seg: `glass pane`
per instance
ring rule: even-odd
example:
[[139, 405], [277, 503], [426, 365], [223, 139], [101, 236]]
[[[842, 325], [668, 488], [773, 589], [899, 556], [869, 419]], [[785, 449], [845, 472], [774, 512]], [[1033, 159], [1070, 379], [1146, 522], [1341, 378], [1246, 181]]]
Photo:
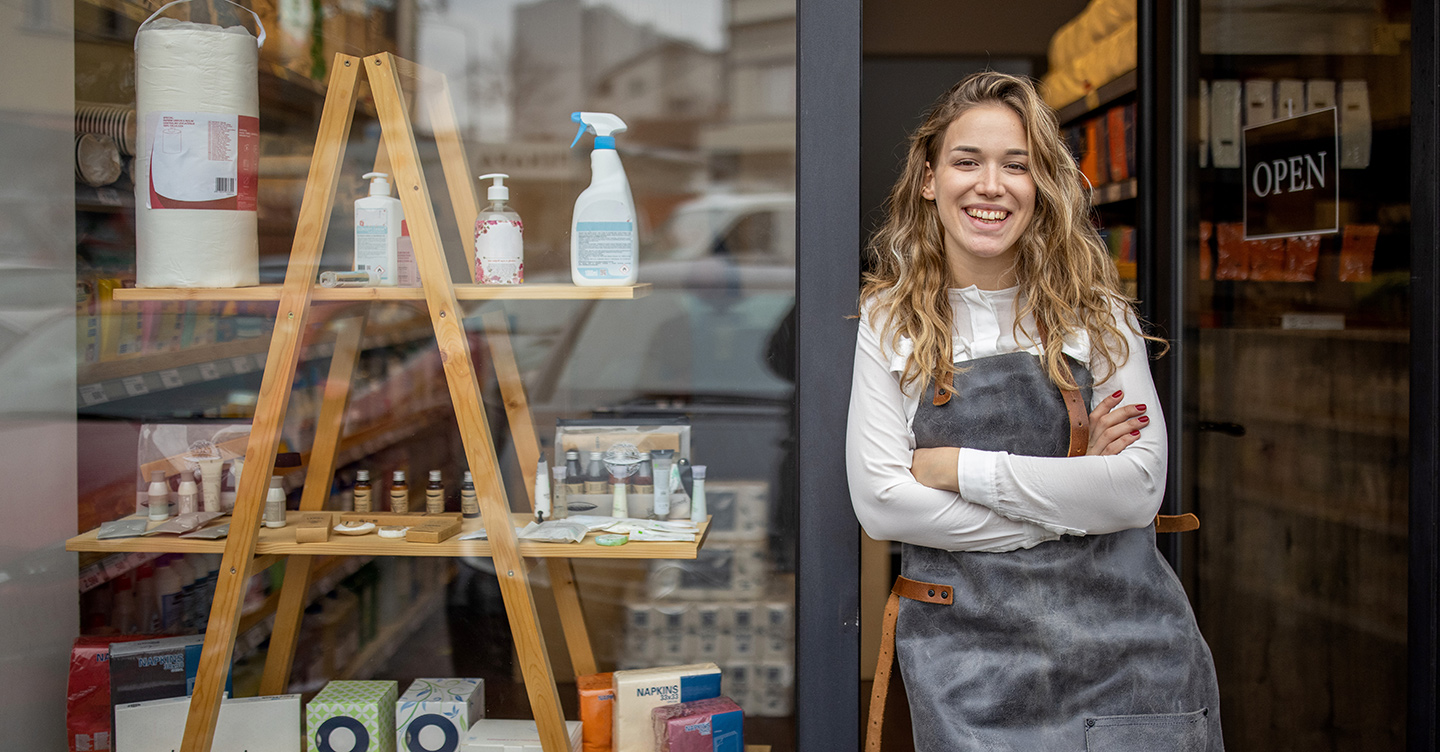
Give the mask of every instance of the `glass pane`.
[[[447, 1], [253, 2], [268, 33], [258, 57], [256, 250], [259, 284], [279, 285], [289, 269], [334, 55], [398, 54], [402, 91], [452, 279], [469, 285], [477, 246], [468, 206], [450, 201], [456, 175], [473, 190], [482, 213], [501, 198], [485, 175], [503, 172], [508, 205], [523, 221], [523, 285], [558, 290], [553, 299], [467, 301], [463, 314], [511, 509], [527, 511], [536, 442], [506, 416], [518, 402], [497, 347], [500, 328], [508, 332], [534, 434], [550, 467], [566, 465], [557, 422], [591, 418], [619, 426], [684, 424], [676, 517], [704, 490], [712, 525], [696, 560], [647, 559], [634, 538], [613, 559], [577, 560], [573, 571], [597, 671], [714, 662], [723, 672], [722, 690], [746, 710], [746, 743], [794, 749], [794, 378], [796, 11], [794, 0], [710, 0], [679, 4], [637, 0]], [[112, 128], [119, 176], [80, 179], [67, 126], [59, 138], [62, 187], [76, 171], [74, 217], [62, 210], [63, 227], [76, 227], [77, 318], [62, 321], [66, 373], [78, 372], [78, 408], [63, 405], [78, 441], [80, 499], [65, 535], [148, 510], [148, 480], [136, 468], [204, 439], [224, 444], [254, 421], [277, 308], [272, 300], [137, 301], [144, 263], [137, 258], [136, 145], [123, 124], [137, 119], [134, 38], [153, 5], [122, 0], [77, 0], [62, 57], [73, 57], [77, 120]], [[425, 508], [430, 471], [440, 472], [438, 493], [449, 512], [462, 511], [461, 476], [470, 467], [427, 310], [416, 302], [319, 302], [304, 337], [281, 436], [281, 475], [292, 515], [326, 431], [341, 436], [333, 486], [319, 496], [326, 510], [353, 511], [366, 494], [358, 474], [368, 472], [373, 509]], [[530, 718], [530, 706], [494, 566], [487, 557], [378, 556], [317, 558], [287, 689], [312, 694], [334, 679], [440, 677], [483, 677], [488, 718]], [[81, 560], [96, 579], [81, 586], [77, 635], [203, 632], [219, 555], [141, 556], [107, 569], [99, 554]], [[576, 139], [575, 112], [614, 113], [627, 127], [614, 136], [636, 215], [640, 285], [634, 300], [599, 300], [576, 294], [571, 271], [572, 220], [578, 196], [591, 184], [595, 135]], [[361, 90], [321, 255], [322, 271], [352, 271], [368, 171], [399, 171], [381, 147], [380, 100], [361, 71]], [[283, 576], [277, 567], [250, 580], [232, 673], [235, 697], [260, 692]], [[566, 717], [579, 719], [576, 666], [566, 642], [550, 568], [528, 570]], [[655, 493], [637, 476], [567, 500], [567, 511], [604, 515], [624, 492], [633, 516], [650, 517]], [[362, 326], [347, 405], [326, 410], [327, 391], [339, 383], [331, 361], [356, 325]], [[169, 11], [194, 22], [252, 25], [247, 12], [198, 1]], [[25, 352], [32, 321], [0, 321], [0, 351]], [[62, 243], [62, 308], [69, 310], [69, 241]], [[176, 572], [183, 573], [187, 606], [174, 610]], [[235, 497], [234, 473], [219, 482], [222, 503]], [[68, 100], [57, 115], [27, 120], [70, 122]], [[409, 491], [395, 492], [394, 472], [406, 471]], [[410, 269], [401, 255], [394, 265], [403, 287]], [[167, 499], [189, 468], [174, 467]], [[79, 324], [78, 365], [69, 355]], [[600, 451], [620, 441], [602, 432]], [[407, 189], [391, 174], [389, 193]]]
[[1227, 746], [1239, 749], [1399, 749], [1405, 737], [1410, 215], [1409, 206], [1410, 83], [1409, 2], [1399, 1], [1261, 10], [1248, 2], [1206, 2], [1199, 13], [1199, 91], [1197, 160], [1189, 174], [1196, 199], [1187, 279], [1198, 382], [1187, 398], [1199, 419], [1189, 438], [1198, 463], [1188, 475], [1201, 521], [1191, 582], [1203, 631], [1213, 649], [1220, 679]]

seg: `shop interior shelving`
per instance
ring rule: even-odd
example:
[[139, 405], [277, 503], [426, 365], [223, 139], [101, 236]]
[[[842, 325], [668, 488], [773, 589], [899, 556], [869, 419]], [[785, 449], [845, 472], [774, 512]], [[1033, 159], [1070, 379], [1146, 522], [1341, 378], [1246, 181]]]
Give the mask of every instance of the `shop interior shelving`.
[[[93, 530], [67, 541], [69, 550], [113, 554], [128, 552], [216, 552], [223, 554], [183, 741], [183, 752], [208, 751], [239, 629], [272, 617], [241, 612], [249, 576], [285, 558], [284, 582], [273, 605], [274, 625], [260, 690], [263, 695], [286, 691], [300, 623], [319, 556], [478, 556], [493, 558], [530, 704], [545, 752], [569, 750], [556, 684], [529, 583], [530, 566], [546, 565], [575, 673], [594, 673], [595, 664], [569, 560], [573, 558], [695, 558], [709, 523], [692, 543], [636, 543], [621, 547], [599, 547], [592, 539], [576, 544], [543, 544], [517, 540], [515, 527], [532, 515], [513, 512], [504, 488], [465, 328], [461, 299], [632, 299], [646, 295], [650, 286], [582, 287], [567, 285], [482, 286], [451, 281], [403, 90], [423, 77], [433, 93], [428, 109], [457, 222], [464, 238], [479, 210], [443, 77], [386, 53], [365, 57], [335, 56], [284, 285], [220, 290], [137, 289], [120, 292], [116, 299], [136, 301], [215, 300], [276, 302], [277, 308], [251, 430], [244, 448], [246, 463], [225, 541], [203, 541], [156, 537], [98, 541]], [[422, 300], [440, 353], [454, 413], [485, 521], [506, 520], [507, 524], [487, 526], [488, 540], [423, 543], [337, 536], [320, 543], [295, 543], [295, 527], [261, 529], [263, 499], [274, 465], [291, 386], [314, 302]], [[422, 284], [421, 288], [319, 288], [314, 286], [364, 67], [381, 126], [382, 140], [376, 167], [393, 174], [411, 232]], [[312, 451], [305, 458], [306, 477], [297, 514], [322, 511], [338, 459], [347, 444], [342, 425], [357, 357], [363, 345], [364, 313], [337, 328]], [[533, 476], [540, 449], [502, 314], [485, 314], [486, 336], [523, 476]], [[466, 520], [464, 531], [477, 529], [480, 521]]]

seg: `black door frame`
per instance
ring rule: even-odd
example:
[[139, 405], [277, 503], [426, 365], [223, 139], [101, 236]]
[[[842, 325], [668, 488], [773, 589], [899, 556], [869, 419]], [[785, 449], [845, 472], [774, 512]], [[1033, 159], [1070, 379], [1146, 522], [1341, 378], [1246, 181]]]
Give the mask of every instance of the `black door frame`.
[[850, 504], [844, 458], [844, 441], [856, 329], [855, 314], [858, 300], [860, 216], [860, 140], [861, 0], [797, 0], [798, 69], [797, 100], [797, 399], [799, 459], [796, 681], [797, 750], [859, 750], [859, 699], [859, 526]]

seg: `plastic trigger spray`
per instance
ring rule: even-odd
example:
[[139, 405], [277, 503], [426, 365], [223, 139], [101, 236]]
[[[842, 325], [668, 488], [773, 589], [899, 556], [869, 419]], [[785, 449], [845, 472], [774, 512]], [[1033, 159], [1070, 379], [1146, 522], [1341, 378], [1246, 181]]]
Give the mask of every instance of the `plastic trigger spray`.
[[594, 112], [574, 112], [570, 119], [579, 125], [572, 149], [587, 130], [595, 134], [594, 148], [591, 153], [592, 181], [576, 200], [570, 229], [572, 282], [577, 285], [634, 285], [638, 278], [638, 239], [635, 207], [628, 180], [616, 149], [614, 136], [627, 130], [625, 123], [615, 114]]

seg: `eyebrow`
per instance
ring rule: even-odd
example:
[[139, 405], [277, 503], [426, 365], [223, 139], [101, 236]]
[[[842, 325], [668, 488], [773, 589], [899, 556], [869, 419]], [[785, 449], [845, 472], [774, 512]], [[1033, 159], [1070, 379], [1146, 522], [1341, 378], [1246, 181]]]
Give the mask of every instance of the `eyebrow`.
[[[978, 147], [965, 145], [958, 145], [952, 148], [952, 152], [957, 152], [973, 153], [977, 154], [981, 151]], [[1005, 155], [1010, 156], [1010, 155], [1029, 156], [1028, 150], [1016, 148], [1012, 148], [1005, 151]]]

